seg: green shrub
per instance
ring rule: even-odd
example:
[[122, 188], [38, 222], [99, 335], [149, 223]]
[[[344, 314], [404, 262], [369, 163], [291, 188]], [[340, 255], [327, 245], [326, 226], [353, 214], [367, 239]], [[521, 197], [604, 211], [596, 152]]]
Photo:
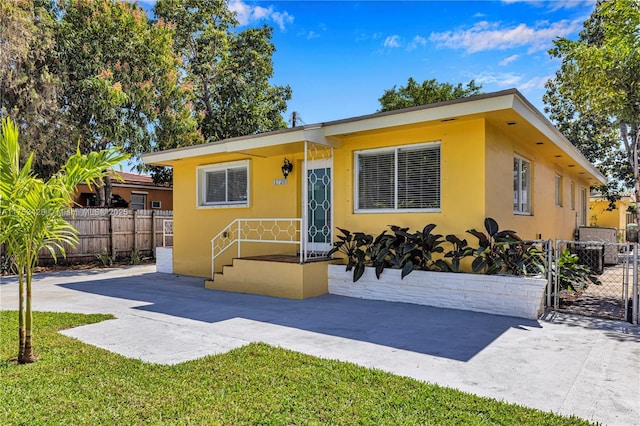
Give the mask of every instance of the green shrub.
[[[467, 241], [452, 234], [445, 236], [433, 232], [436, 224], [427, 225], [420, 231], [410, 232], [408, 228], [404, 228], [394, 225], [390, 226], [391, 233], [384, 231], [376, 237], [362, 232], [353, 232], [340, 228], [336, 228], [341, 232], [328, 255], [338, 252], [345, 254], [347, 260], [346, 271], [353, 271], [353, 282], [358, 281], [368, 265], [374, 268], [378, 279], [386, 268], [401, 269], [401, 279], [415, 270], [454, 272], [462, 272], [461, 264], [464, 258], [473, 257], [472, 272], [490, 274], [503, 273], [513, 275], [532, 275], [544, 273], [544, 253], [532, 244], [525, 242], [513, 231], [508, 230], [500, 231], [497, 222], [491, 218], [485, 218], [485, 233], [472, 229], [467, 231], [478, 239], [479, 248], [470, 247]], [[448, 243], [451, 247], [447, 252], [443, 246]]]

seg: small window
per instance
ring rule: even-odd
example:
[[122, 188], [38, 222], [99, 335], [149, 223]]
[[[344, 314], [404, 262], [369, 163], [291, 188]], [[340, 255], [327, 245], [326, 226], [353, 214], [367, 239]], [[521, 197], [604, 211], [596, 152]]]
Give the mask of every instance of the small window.
[[377, 211], [411, 211], [415, 210], [426, 211], [436, 211], [440, 209], [440, 143], [436, 142], [426, 144], [412, 145], [392, 148], [360, 151], [355, 153], [355, 177], [356, 185], [355, 208], [356, 212]]
[[151, 209], [161, 209], [161, 201], [151, 201], [150, 204]]
[[199, 207], [241, 207], [248, 206], [248, 161], [238, 161], [240, 162], [225, 163], [209, 166], [199, 167], [197, 175], [198, 183], [198, 197], [197, 202]]
[[556, 175], [555, 178], [555, 205], [561, 207], [562, 207], [563, 203], [563, 194], [562, 187], [563, 181], [562, 176]]
[[135, 210], [144, 210], [146, 207], [146, 195], [142, 194], [131, 194], [131, 199], [129, 204], [129, 208]]
[[570, 184], [570, 206], [571, 210], [575, 210], [575, 184], [572, 180]]
[[513, 203], [514, 213], [519, 214], [531, 214], [531, 163], [527, 160], [515, 154], [514, 159], [514, 167], [513, 171], [514, 181], [514, 194]]

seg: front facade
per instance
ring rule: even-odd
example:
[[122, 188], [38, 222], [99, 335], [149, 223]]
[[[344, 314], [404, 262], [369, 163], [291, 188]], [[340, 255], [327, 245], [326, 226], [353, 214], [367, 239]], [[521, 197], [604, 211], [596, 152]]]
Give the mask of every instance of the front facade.
[[[149, 164], [172, 166], [174, 174], [174, 272], [187, 275], [210, 276], [232, 262], [232, 258], [271, 254], [302, 255], [301, 260], [325, 254], [329, 249], [337, 227], [376, 234], [392, 224], [417, 230], [432, 222], [440, 234], [454, 233], [462, 237], [469, 228], [482, 229], [484, 217], [494, 217], [503, 229], [514, 229], [525, 239], [572, 238], [577, 226], [588, 224], [589, 186], [605, 183], [604, 177], [515, 89], [460, 100], [307, 126], [145, 155], [142, 159]], [[245, 235], [241, 255], [234, 247], [219, 254], [215, 253], [218, 248], [232, 243], [236, 235]], [[268, 240], [278, 232], [280, 241], [290, 236], [292, 241], [254, 243], [247, 240]], [[285, 180], [283, 172], [291, 162], [292, 169]], [[212, 266], [212, 249], [216, 257]]]

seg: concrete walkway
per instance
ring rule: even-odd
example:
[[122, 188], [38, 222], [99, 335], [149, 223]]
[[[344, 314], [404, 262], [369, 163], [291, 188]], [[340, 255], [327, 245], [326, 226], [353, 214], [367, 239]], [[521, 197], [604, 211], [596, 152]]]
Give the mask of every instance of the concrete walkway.
[[[125, 356], [156, 363], [172, 364], [226, 351], [253, 342], [259, 341], [316, 356], [347, 361], [434, 383], [539, 409], [578, 416], [610, 425], [637, 425], [640, 421], [640, 328], [621, 322], [555, 314], [538, 321], [396, 303], [368, 301], [330, 295], [299, 301], [204, 290], [202, 279], [155, 273], [152, 265], [110, 270], [74, 271], [38, 275], [34, 287], [34, 309], [44, 311], [66, 311], [86, 313], [113, 313], [117, 319], [64, 331], [67, 335]], [[17, 286], [14, 279], [0, 280], [0, 309], [17, 309]]]

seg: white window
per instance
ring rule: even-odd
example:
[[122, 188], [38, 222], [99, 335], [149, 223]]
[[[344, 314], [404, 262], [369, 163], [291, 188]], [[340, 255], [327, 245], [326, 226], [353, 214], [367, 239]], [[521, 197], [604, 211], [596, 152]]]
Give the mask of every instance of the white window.
[[197, 202], [199, 207], [237, 207], [248, 206], [248, 161], [240, 161], [236, 162], [224, 163], [214, 165], [198, 167], [197, 171], [198, 191], [198, 197]]
[[584, 226], [586, 226], [587, 222], [587, 214], [588, 204], [587, 189], [581, 186], [580, 191], [580, 206], [579, 225]]
[[563, 194], [562, 187], [563, 181], [562, 176], [556, 175], [555, 178], [555, 205], [561, 207], [563, 204]]
[[514, 167], [513, 171], [514, 181], [514, 196], [513, 203], [514, 213], [519, 214], [531, 214], [531, 163], [527, 160], [515, 154], [514, 159]]
[[383, 211], [440, 211], [440, 182], [441, 178], [440, 149], [440, 142], [431, 143], [390, 148], [360, 151], [355, 153], [355, 211], [360, 212]]
[[144, 210], [146, 207], [146, 195], [144, 194], [132, 194], [129, 206], [130, 209], [137, 210]]
[[572, 180], [570, 186], [570, 206], [571, 210], [575, 210], [575, 184]]

